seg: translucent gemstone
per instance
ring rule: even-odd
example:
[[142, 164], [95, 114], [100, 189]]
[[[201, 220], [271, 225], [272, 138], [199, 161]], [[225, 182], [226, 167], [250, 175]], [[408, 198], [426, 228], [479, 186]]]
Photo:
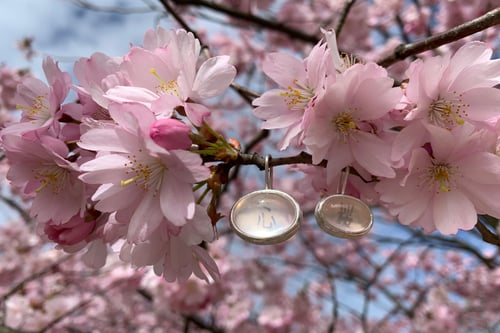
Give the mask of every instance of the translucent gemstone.
[[242, 238], [250, 242], [258, 244], [273, 244], [285, 241], [294, 235], [298, 229], [302, 218], [302, 214], [298, 203], [289, 195], [281, 191], [269, 189], [265, 189], [247, 194], [238, 200], [231, 209], [230, 220], [232, 226], [236, 233]]
[[322, 199], [317, 205], [315, 211], [315, 215], [318, 225], [326, 232], [334, 236], [344, 238], [353, 238], [362, 236], [369, 232], [373, 223], [373, 216], [369, 207], [362, 201], [352, 196], [337, 194]]

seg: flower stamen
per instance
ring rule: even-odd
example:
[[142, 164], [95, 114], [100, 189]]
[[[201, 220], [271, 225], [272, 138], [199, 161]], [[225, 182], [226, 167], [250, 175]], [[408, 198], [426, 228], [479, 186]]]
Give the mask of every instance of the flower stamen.
[[166, 81], [162, 78], [160, 76], [154, 68], [150, 68], [149, 72], [161, 83], [155, 86], [157, 95], [158, 94], [165, 94], [175, 96], [179, 96], [179, 88], [177, 83], [176, 80], [170, 80]]
[[432, 166], [428, 167], [426, 171], [423, 176], [423, 180], [426, 185], [430, 188], [436, 188], [436, 193], [445, 192], [450, 192], [452, 189], [457, 187], [455, 180], [458, 172], [457, 168], [453, 166], [446, 162], [437, 162], [433, 161]]
[[464, 123], [463, 116], [467, 117], [468, 115], [466, 109], [471, 105], [463, 103], [461, 94], [455, 99], [447, 99], [439, 98], [435, 100], [429, 105], [429, 109], [428, 118], [430, 122], [435, 125], [449, 129], [453, 128], [456, 125], [463, 125]]
[[19, 104], [15, 108], [26, 111], [26, 114], [24, 115], [25, 119], [30, 120], [34, 120], [41, 119], [50, 118], [50, 113], [48, 105], [46, 103], [47, 99], [46, 96], [39, 95], [34, 98], [31, 106], [27, 106]]
[[56, 195], [60, 193], [65, 187], [64, 185], [68, 179], [69, 175], [69, 171], [65, 169], [58, 167], [54, 165], [46, 165], [41, 168], [32, 171], [34, 175], [34, 179], [40, 181], [40, 185], [36, 190], [35, 188], [35, 193], [39, 193], [46, 188], [50, 188], [52, 194]]
[[348, 137], [353, 133], [351, 132], [357, 128], [357, 127], [353, 117], [350, 113], [345, 112], [341, 112], [335, 116], [331, 121], [334, 125], [335, 128], [337, 132], [340, 136], [342, 141], [345, 142]]
[[135, 155], [128, 155], [129, 161], [123, 164], [129, 169], [124, 173], [132, 175], [131, 177], [124, 180], [121, 180], [120, 185], [124, 187], [133, 183], [140, 187], [142, 190], [147, 191], [152, 187], [155, 193], [159, 190], [161, 182], [163, 172], [166, 167], [161, 163], [157, 161], [152, 161], [152, 163], [145, 164], [145, 163], [138, 161]]
[[314, 96], [314, 89], [309, 87], [300, 85], [296, 78], [293, 82], [295, 86], [289, 85], [286, 90], [280, 91], [278, 95], [284, 98], [285, 103], [290, 111], [304, 111], [307, 107], [310, 101]]

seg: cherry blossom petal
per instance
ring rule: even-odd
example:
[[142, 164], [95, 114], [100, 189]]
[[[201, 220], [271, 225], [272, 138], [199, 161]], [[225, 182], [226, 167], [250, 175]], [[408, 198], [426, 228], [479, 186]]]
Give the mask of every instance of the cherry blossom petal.
[[265, 73], [268, 76], [282, 87], [286, 88], [286, 87], [294, 85], [296, 81], [301, 83], [306, 82], [306, 74], [303, 62], [300, 60], [288, 54], [276, 53], [267, 54], [262, 64], [262, 69]]
[[468, 66], [468, 67], [461, 71], [453, 83], [450, 87], [450, 91], [465, 91], [469, 89], [483, 87], [492, 87], [496, 85], [500, 80], [500, 59], [496, 59], [484, 63], [480, 63]]
[[87, 266], [95, 269], [99, 269], [105, 265], [107, 257], [107, 247], [105, 243], [104, 243], [102, 239], [96, 239], [90, 243], [90, 244], [87, 248], [87, 252], [82, 256], [82, 260]]
[[454, 190], [447, 192], [440, 192], [438, 195], [434, 196], [433, 213], [434, 222], [437, 228], [442, 234], [449, 235], [457, 233], [458, 229], [465, 230], [469, 230], [473, 228], [477, 222], [477, 213], [472, 203], [462, 192]]
[[127, 241], [134, 242], [143, 241], [147, 239], [155, 229], [157, 229], [163, 218], [160, 210], [153, 208], [157, 203], [154, 196], [156, 195], [150, 191], [145, 193], [139, 204], [136, 208], [130, 220], [127, 237]]
[[141, 104], [137, 103], [112, 103], [109, 107], [109, 112], [112, 118], [121, 126], [135, 132], [139, 126], [140, 130], [145, 135], [149, 134], [149, 130], [151, 126], [156, 120], [154, 115], [150, 109]]
[[425, 140], [428, 135], [426, 130], [421, 122], [412, 122], [403, 128], [396, 136], [393, 142], [391, 157], [392, 161], [399, 161], [414, 148], [420, 146], [425, 143]]
[[[463, 46], [459, 48], [451, 58], [450, 62], [450, 66], [447, 68], [446, 75], [451, 82], [458, 82], [461, 74], [467, 69], [471, 66], [482, 63], [488, 62], [492, 54], [492, 50], [486, 47], [484, 43], [476, 41], [472, 41], [463, 45]], [[451, 90], [456, 89], [455, 83], [453, 84], [447, 89]], [[464, 78], [470, 79], [466, 75]], [[476, 76], [477, 72], [473, 75]]]
[[[327, 184], [331, 184], [335, 178], [341, 171], [345, 167], [351, 164], [354, 160], [349, 145], [340, 143], [340, 144], [331, 147], [328, 154], [329, 158], [328, 157], [327, 172]], [[316, 164], [321, 162], [321, 160], [316, 163]]]
[[130, 102], [137, 102], [149, 105], [160, 96], [148, 89], [138, 86], [117, 86], [108, 90], [107, 90], [104, 96], [110, 101], [119, 103]]
[[386, 77], [381, 77], [383, 78], [366, 79], [361, 82], [354, 96], [352, 105], [356, 110], [352, 112], [364, 120], [371, 120], [380, 118], [392, 110], [402, 97], [402, 91], [398, 88], [392, 88], [393, 83], [393, 79]]
[[173, 175], [167, 174], [164, 177], [160, 191], [160, 203], [163, 214], [170, 222], [176, 226], [182, 226], [186, 224], [187, 220], [193, 217], [194, 213], [195, 205], [193, 193], [191, 187], [182, 180]]
[[469, 155], [457, 162], [461, 174], [468, 179], [473, 181], [478, 184], [495, 184], [500, 185], [500, 156], [487, 152], [477, 152]]
[[490, 88], [475, 88], [465, 92], [462, 97], [463, 103], [471, 105], [468, 107], [467, 118], [479, 121], [483, 121], [498, 118], [500, 115], [499, 104], [500, 106], [500, 89]]
[[385, 142], [376, 136], [372, 134], [360, 131], [357, 131], [355, 135], [355, 139], [351, 140], [352, 155], [358, 163], [373, 175], [390, 178], [395, 177], [395, 172], [391, 166], [390, 154], [391, 154], [390, 146]]
[[263, 123], [262, 126], [263, 129], [277, 129], [290, 126], [296, 124], [301, 121], [302, 117], [302, 115], [292, 112], [288, 114], [284, 114], [268, 120]]
[[500, 186], [497, 184], [479, 184], [472, 180], [466, 179], [462, 179], [460, 183], [460, 188], [462, 192], [466, 194], [474, 204], [479, 214], [488, 214], [492, 216], [499, 217], [500, 215], [500, 206], [498, 202], [498, 198], [500, 198]]
[[96, 128], [89, 132], [83, 134], [80, 138], [78, 144], [81, 148], [93, 151], [97, 151], [104, 150], [114, 152], [127, 152], [127, 149], [123, 147], [123, 145], [113, 129], [106, 129]]
[[[221, 275], [217, 265], [213, 258], [212, 258], [207, 251], [199, 246], [192, 246], [191, 248], [193, 252], [206, 270], [214, 281], [218, 281]], [[197, 269], [193, 269], [193, 271], [199, 278], [203, 279], [208, 282], [209, 282], [207, 278], [204, 273]]]
[[210, 115], [211, 111], [205, 106], [201, 104], [191, 103], [186, 103], [184, 107], [184, 109], [189, 120], [196, 126], [201, 126], [203, 123], [204, 119]]
[[222, 94], [232, 82], [236, 74], [236, 70], [235, 67], [229, 64], [230, 56], [216, 56], [218, 57], [213, 57], [205, 61], [200, 67], [198, 71], [192, 88], [193, 92], [192, 99], [207, 99]]
[[279, 149], [283, 151], [284, 150], [288, 147], [293, 139], [302, 132], [302, 128], [301, 123], [297, 123], [292, 125], [291, 125], [287, 130], [285, 134], [278, 144]]

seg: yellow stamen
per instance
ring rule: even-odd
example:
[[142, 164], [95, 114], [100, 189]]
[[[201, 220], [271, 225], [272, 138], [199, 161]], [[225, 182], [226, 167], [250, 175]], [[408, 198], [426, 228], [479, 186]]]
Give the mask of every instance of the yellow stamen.
[[352, 115], [346, 112], [341, 112], [335, 116], [332, 120], [332, 122], [334, 125], [336, 130], [339, 134], [341, 137], [343, 141], [345, 141], [347, 137], [351, 135], [351, 132], [357, 128], [356, 124]]
[[443, 193], [449, 192], [455, 188], [457, 188], [456, 179], [459, 174], [458, 172], [458, 168], [455, 167], [446, 162], [441, 162], [433, 161], [432, 166], [428, 167], [422, 176], [423, 184], [430, 189], [435, 189], [436, 193], [445, 192]]
[[290, 85], [284, 90], [280, 91], [278, 95], [284, 98], [285, 103], [290, 111], [304, 111], [308, 105], [309, 101], [314, 97], [314, 89], [307, 87], [305, 87], [299, 84], [297, 78], [293, 82], [295, 86]]
[[439, 183], [438, 188], [443, 192], [449, 192], [450, 190], [450, 177], [449, 166], [445, 165], [435, 165], [431, 170], [431, 171], [433, 175], [434, 181]]
[[156, 160], [150, 160], [149, 163], [140, 162], [135, 155], [130, 155], [126, 157], [130, 160], [123, 165], [127, 168], [126, 174], [130, 174], [131, 177], [120, 181], [120, 185], [124, 187], [133, 183], [138, 186], [145, 191], [149, 191], [152, 187], [154, 191], [158, 191], [161, 183], [162, 174], [167, 168], [160, 162]]
[[33, 99], [32, 104], [31, 106], [27, 106], [19, 104], [15, 105], [17, 109], [28, 111], [25, 115], [29, 120], [34, 120], [32, 119], [40, 118], [44, 115], [49, 113], [49, 107], [45, 104], [46, 100], [46, 96], [39, 95]]
[[130, 179], [125, 180], [121, 180], [120, 184], [122, 188], [123, 187], [124, 187], [134, 182], [135, 182], [141, 178], [141, 176], [137, 175], [137, 176], [129, 178]]
[[50, 188], [52, 194], [56, 195], [60, 193], [64, 189], [64, 185], [67, 180], [69, 176], [69, 172], [65, 169], [52, 165], [45, 165], [40, 168], [32, 170], [34, 179], [40, 181], [40, 185], [36, 190], [35, 188], [35, 193], [39, 193], [46, 188]]
[[160, 82], [160, 84], [155, 86], [156, 89], [158, 94], [165, 94], [179, 96], [179, 89], [176, 80], [170, 80], [166, 81], [162, 78], [160, 76], [154, 68], [150, 68], [149, 72]]
[[462, 99], [462, 95], [458, 95], [456, 99], [447, 99], [439, 98], [433, 101], [429, 106], [429, 110], [428, 117], [430, 122], [435, 125], [450, 129], [456, 125], [463, 125], [464, 121], [462, 117], [468, 117], [467, 108], [471, 105], [463, 103]]

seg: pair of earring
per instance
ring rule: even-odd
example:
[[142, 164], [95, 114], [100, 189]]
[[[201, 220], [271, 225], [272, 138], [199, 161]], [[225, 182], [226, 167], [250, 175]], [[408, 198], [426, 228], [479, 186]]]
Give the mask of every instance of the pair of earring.
[[[265, 159], [265, 189], [249, 193], [240, 198], [233, 206], [230, 213], [230, 224], [237, 235], [248, 242], [267, 245], [280, 243], [292, 237], [299, 229], [303, 216], [300, 206], [292, 196], [284, 192], [272, 188], [273, 173], [270, 164], [270, 154]], [[349, 172], [349, 166], [346, 170], [342, 173], [337, 192], [338, 193], [324, 198], [316, 205], [315, 212], [317, 223], [322, 230], [331, 235], [342, 238], [358, 238], [369, 232], [373, 224], [373, 216], [369, 207], [359, 199], [345, 194]]]

